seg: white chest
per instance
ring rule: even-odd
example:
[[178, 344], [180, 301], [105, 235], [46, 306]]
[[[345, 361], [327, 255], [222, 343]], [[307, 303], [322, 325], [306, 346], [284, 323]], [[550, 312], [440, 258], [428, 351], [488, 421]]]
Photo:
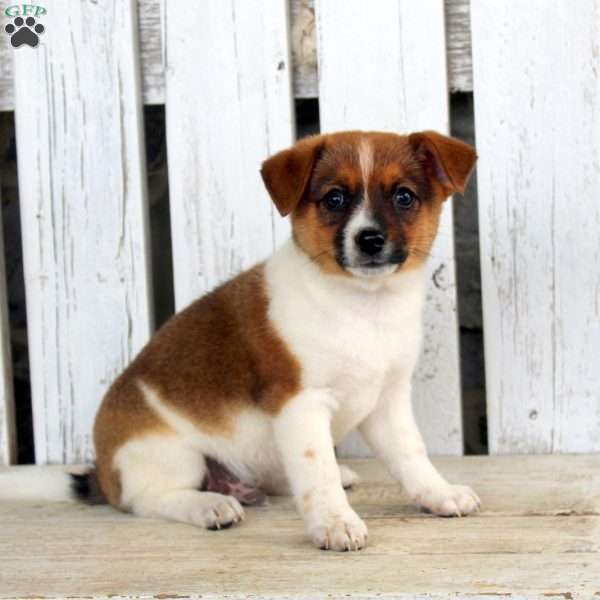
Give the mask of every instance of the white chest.
[[278, 332], [302, 365], [302, 386], [327, 390], [337, 399], [337, 408], [332, 425], [335, 438], [342, 437], [368, 415], [376, 405], [388, 374], [398, 369], [410, 374], [414, 368], [420, 350], [423, 285], [422, 273], [416, 272], [394, 275], [382, 282], [367, 282], [363, 285], [349, 279], [324, 275], [296, 249], [287, 247], [274, 256], [267, 265], [267, 286], [270, 297], [270, 317]]

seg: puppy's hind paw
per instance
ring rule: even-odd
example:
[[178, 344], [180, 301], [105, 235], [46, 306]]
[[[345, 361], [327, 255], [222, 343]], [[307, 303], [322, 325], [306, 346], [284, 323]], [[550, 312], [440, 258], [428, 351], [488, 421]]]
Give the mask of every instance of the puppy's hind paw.
[[199, 502], [195, 505], [190, 516], [190, 520], [192, 523], [211, 530], [216, 530], [225, 529], [243, 520], [244, 516], [244, 511], [238, 500], [232, 496], [228, 496], [220, 494], [208, 492], [200, 492], [201, 498]]

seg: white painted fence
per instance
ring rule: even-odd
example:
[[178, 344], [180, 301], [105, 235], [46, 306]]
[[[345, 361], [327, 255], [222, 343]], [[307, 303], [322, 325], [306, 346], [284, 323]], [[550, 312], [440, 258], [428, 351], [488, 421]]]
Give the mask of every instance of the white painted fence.
[[267, 198], [258, 170], [265, 157], [294, 143], [294, 134], [286, 3], [232, 0], [192, 3], [185, 11], [169, 13], [164, 38], [167, 51], [165, 69], [167, 139], [176, 308], [181, 309], [197, 297], [254, 263], [265, 258], [289, 235], [288, 223], [282, 219]]
[[575, 4], [562, 1], [495, 2], [491, 0], [472, 3], [473, 51], [477, 139], [480, 162], [478, 168], [488, 406], [491, 451], [495, 453], [600, 451], [600, 106], [600, 1], [580, 0]]
[[45, 19], [47, 36], [40, 48], [15, 51], [15, 90], [20, 202], [22, 225], [36, 458], [40, 462], [82, 461], [92, 455], [91, 430], [98, 400], [112, 380], [147, 340], [151, 331], [146, 179], [137, 49], [135, 1], [118, 0], [110, 4], [73, 4], [68, 0], [55, 0]]
[[[288, 225], [274, 213], [257, 173], [261, 159], [294, 141], [293, 96], [319, 95], [322, 131], [362, 127], [403, 132], [423, 128], [448, 131], [448, 89], [471, 89], [466, 0], [446, 3], [446, 32], [442, 0], [403, 1], [317, 0], [315, 7], [318, 66], [290, 61], [290, 10], [285, 0], [218, 0], [186, 4], [182, 12], [173, 0], [139, 0], [118, 0], [110, 5], [54, 0], [43, 20], [47, 30], [39, 48], [8, 49], [4, 35], [0, 55], [15, 57], [13, 70], [0, 60], [0, 108], [15, 108], [37, 462], [74, 462], [91, 458], [91, 421], [104, 390], [152, 332], [142, 100], [166, 103], [176, 306], [180, 308], [221, 281], [269, 254], [288, 235]], [[600, 348], [600, 203], [599, 75], [600, 1], [580, 0], [576, 14], [570, 0], [518, 2], [472, 1], [473, 63], [477, 143], [490, 448], [492, 452], [600, 451], [600, 371], [593, 366]], [[440, 235], [433, 252], [423, 355], [415, 383], [415, 409], [432, 452], [461, 454], [462, 438], [452, 214], [446, 205]], [[13, 413], [3, 275], [0, 263], [0, 463], [14, 460]], [[346, 454], [364, 453], [362, 443], [354, 437], [342, 446]], [[292, 15], [310, 12], [313, 2], [294, 0]], [[5, 82], [14, 77], [14, 99]]]

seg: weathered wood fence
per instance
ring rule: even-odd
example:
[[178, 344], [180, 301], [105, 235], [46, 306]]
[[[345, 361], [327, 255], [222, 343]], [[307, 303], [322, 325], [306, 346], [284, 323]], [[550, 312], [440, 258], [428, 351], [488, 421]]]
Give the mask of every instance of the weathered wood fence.
[[[224, 0], [188, 3], [118, 0], [111, 3], [53, 1], [42, 21], [47, 29], [39, 48], [9, 49], [4, 35], [0, 68], [0, 109], [15, 110], [36, 455], [37, 462], [80, 462], [92, 457], [91, 429], [94, 412], [108, 384], [148, 339], [153, 329], [142, 102], [166, 104], [175, 295], [177, 309], [246, 266], [267, 256], [288, 234], [288, 225], [274, 213], [257, 173], [262, 158], [294, 142], [294, 96], [319, 96], [321, 131], [358, 128], [403, 132], [423, 128], [449, 131], [448, 89], [473, 89], [475, 99], [489, 432], [490, 450], [495, 453], [600, 451], [600, 162], [600, 0], [590, 0], [545, 2], [472, 0], [470, 30], [466, 2], [379, 0], [317, 0], [315, 5], [318, 66], [291, 64], [289, 6], [285, 0]], [[417, 414], [433, 453], [461, 454], [462, 434], [452, 215], [447, 207], [431, 261], [423, 357], [415, 381]], [[0, 260], [0, 365], [0, 463], [14, 458], [14, 430], [4, 276]], [[351, 439], [345, 447], [346, 453], [362, 453], [360, 442]], [[292, 1], [294, 16], [308, 7]], [[469, 30], [473, 39], [471, 72]]]

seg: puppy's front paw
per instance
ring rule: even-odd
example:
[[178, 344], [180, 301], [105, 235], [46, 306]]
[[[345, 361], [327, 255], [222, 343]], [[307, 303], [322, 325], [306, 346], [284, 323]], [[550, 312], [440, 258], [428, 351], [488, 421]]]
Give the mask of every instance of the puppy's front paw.
[[432, 488], [426, 488], [412, 495], [414, 501], [420, 506], [437, 515], [448, 517], [460, 516], [464, 516], [479, 510], [481, 502], [477, 494], [469, 486], [455, 485], [448, 484], [444, 486]]
[[333, 514], [327, 515], [323, 518], [315, 518], [308, 529], [312, 540], [317, 547], [324, 550], [346, 551], [351, 550], [359, 550], [366, 547], [368, 534], [366, 525], [356, 514], [353, 510], [342, 514]]

